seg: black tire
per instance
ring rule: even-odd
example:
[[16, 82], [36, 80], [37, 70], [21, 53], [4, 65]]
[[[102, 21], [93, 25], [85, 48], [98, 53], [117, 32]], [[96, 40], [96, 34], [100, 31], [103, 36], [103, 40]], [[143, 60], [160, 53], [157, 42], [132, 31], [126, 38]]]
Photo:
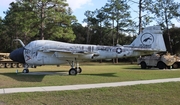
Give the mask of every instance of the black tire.
[[77, 75], [77, 70], [75, 68], [71, 68], [69, 71], [69, 75]]
[[146, 69], [147, 66], [145, 62], [141, 62], [140, 65], [141, 65], [141, 69]]
[[177, 69], [178, 68], [178, 64], [176, 63], [175, 62], [172, 66], [173, 69]]
[[29, 73], [29, 69], [25, 69], [24, 68], [23, 73]]
[[77, 72], [77, 73], [81, 73], [82, 71], [81, 67], [80, 66], [78, 70], [76, 66], [75, 70], [76, 68]]
[[157, 67], [160, 69], [165, 69], [166, 68], [166, 64], [165, 64], [162, 62], [158, 62]]
[[29, 69], [28, 70], [27, 68], [26, 73], [29, 73]]

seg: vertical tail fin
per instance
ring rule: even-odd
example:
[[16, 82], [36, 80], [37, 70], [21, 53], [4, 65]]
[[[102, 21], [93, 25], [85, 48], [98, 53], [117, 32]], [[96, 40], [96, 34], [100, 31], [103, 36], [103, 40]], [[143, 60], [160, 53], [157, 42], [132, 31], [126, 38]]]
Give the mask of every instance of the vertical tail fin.
[[153, 51], [162, 51], [162, 52], [166, 51], [166, 47], [164, 41], [164, 39], [162, 35], [162, 31], [160, 26], [152, 26], [145, 28], [136, 39], [132, 42], [130, 46], [134, 48], [144, 48], [151, 49]]

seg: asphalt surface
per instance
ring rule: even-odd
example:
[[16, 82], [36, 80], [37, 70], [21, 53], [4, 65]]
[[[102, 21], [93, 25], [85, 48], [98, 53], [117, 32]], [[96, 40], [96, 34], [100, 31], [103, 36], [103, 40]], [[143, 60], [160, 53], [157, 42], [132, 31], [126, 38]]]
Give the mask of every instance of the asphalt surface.
[[142, 84], [160, 83], [169, 82], [179, 82], [180, 80], [180, 78], [169, 78], [167, 79], [161, 79], [149, 80], [133, 81], [119, 82], [107, 83], [91, 84], [86, 84], [74, 85], [58, 86], [53, 86], [37, 87], [33, 87], [17, 88], [6, 88], [0, 89], [0, 94], [8, 94], [12, 93], [29, 92], [41, 92], [58, 91], [72, 90], [87, 89], [98, 88], [109, 87], [113, 87], [124, 86], [128, 86]]

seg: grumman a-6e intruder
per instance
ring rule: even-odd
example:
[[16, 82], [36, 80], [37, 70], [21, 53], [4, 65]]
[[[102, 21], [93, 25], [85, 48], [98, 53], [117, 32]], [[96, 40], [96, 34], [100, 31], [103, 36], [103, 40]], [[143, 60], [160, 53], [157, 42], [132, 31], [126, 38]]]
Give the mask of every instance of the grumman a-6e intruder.
[[69, 71], [69, 75], [75, 75], [82, 72], [82, 70], [79, 66], [79, 62], [82, 61], [94, 60], [103, 59], [107, 59], [118, 58], [127, 57], [138, 56], [142, 55], [151, 54], [155, 52], [165, 52], [166, 50], [165, 44], [162, 35], [162, 31], [160, 26], [152, 26], [144, 29], [142, 33], [139, 35], [137, 37], [130, 45], [118, 46], [108, 46], [94, 45], [78, 44], [74, 44], [61, 42], [46, 40], [39, 40], [33, 41], [28, 44], [27, 43], [26, 47], [20, 39], [15, 39], [15, 40], [20, 42], [23, 47], [15, 50], [10, 53], [10, 58], [14, 61], [25, 64], [23, 72], [28, 73], [29, 72], [28, 67], [30, 66], [51, 65], [59, 65], [67, 62], [70, 64], [71, 68]]

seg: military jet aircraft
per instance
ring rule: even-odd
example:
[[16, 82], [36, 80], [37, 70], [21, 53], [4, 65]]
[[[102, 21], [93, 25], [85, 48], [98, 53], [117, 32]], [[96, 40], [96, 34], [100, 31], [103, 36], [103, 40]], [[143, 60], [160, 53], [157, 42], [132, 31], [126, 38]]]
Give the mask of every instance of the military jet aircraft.
[[79, 65], [80, 60], [81, 61], [86, 61], [102, 59], [109, 59], [127, 57], [137, 56], [149, 54], [156, 52], [165, 52], [166, 50], [165, 44], [162, 35], [162, 31], [160, 26], [152, 26], [145, 28], [141, 34], [137, 36], [137, 37], [130, 45], [126, 45], [120, 46], [122, 45], [114, 46], [90, 45], [86, 44], [74, 44], [55, 41], [47, 40], [37, 40], [33, 41], [26, 45], [19, 39], [15, 39], [15, 40], [20, 42], [22, 46], [22, 47], [15, 50], [10, 53], [10, 58], [14, 61], [18, 62], [23, 63], [25, 64], [23, 72], [28, 74], [29, 70], [28, 67], [34, 65], [32, 66], [49, 65], [59, 65], [68, 62], [71, 67], [69, 71], [69, 75], [75, 75], [82, 72], [82, 70]]

